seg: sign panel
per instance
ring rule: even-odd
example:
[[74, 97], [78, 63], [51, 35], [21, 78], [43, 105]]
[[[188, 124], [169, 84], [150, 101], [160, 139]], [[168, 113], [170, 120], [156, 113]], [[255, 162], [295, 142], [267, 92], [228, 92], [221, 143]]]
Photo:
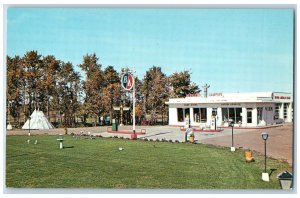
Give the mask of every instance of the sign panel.
[[132, 74], [128, 73], [124, 73], [121, 78], [121, 85], [124, 89], [129, 91], [130, 90], [131, 90], [134, 84], [134, 79]]

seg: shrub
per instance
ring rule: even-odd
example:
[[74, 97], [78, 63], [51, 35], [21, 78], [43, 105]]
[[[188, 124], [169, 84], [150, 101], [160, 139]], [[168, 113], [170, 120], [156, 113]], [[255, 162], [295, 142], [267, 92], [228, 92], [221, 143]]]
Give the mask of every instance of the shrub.
[[161, 141], [157, 138], [156, 141], [157, 142]]
[[144, 138], [144, 141], [148, 141], [148, 139], [146, 138]]
[[149, 141], [153, 141], [153, 139], [149, 139]]
[[174, 141], [170, 140], [168, 141], [171, 143]]

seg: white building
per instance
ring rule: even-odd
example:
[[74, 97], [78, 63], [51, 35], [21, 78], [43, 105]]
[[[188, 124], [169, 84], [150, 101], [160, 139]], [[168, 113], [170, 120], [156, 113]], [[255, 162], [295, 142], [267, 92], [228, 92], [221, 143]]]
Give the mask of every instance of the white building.
[[245, 127], [251, 127], [271, 125], [276, 123], [281, 119], [285, 122], [292, 122], [292, 112], [293, 98], [290, 93], [276, 92], [256, 92], [254, 93], [212, 93], [205, 97], [198, 95], [191, 95], [185, 98], [174, 98], [165, 103], [169, 105], [169, 125], [182, 126], [186, 124], [184, 119], [189, 118], [191, 126], [199, 126], [202, 128], [210, 128], [215, 121], [218, 127], [227, 126], [232, 120], [236, 126]]

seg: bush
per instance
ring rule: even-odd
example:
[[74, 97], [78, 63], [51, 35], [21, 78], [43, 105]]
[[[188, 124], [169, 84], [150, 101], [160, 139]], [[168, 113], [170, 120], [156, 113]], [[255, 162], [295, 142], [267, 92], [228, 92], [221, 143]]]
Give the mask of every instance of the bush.
[[168, 141], [171, 143], [174, 141], [170, 140]]
[[148, 141], [148, 139], [146, 138], [144, 138], [144, 141]]
[[113, 136], [113, 138], [118, 138], [118, 136]]
[[175, 140], [175, 143], [181, 143], [177, 140]]
[[161, 141], [157, 138], [156, 141], [157, 142]]
[[153, 139], [149, 139], [149, 141], [153, 141]]

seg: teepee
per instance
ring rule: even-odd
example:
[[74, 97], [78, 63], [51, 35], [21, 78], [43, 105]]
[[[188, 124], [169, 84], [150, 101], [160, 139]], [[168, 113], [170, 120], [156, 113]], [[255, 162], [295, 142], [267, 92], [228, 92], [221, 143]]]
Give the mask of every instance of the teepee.
[[31, 118], [29, 122], [29, 118], [23, 126], [22, 129], [29, 129], [29, 123], [30, 123], [30, 129], [50, 129], [54, 128], [52, 124], [48, 121], [43, 112], [35, 109], [33, 113], [31, 114], [30, 118]]

